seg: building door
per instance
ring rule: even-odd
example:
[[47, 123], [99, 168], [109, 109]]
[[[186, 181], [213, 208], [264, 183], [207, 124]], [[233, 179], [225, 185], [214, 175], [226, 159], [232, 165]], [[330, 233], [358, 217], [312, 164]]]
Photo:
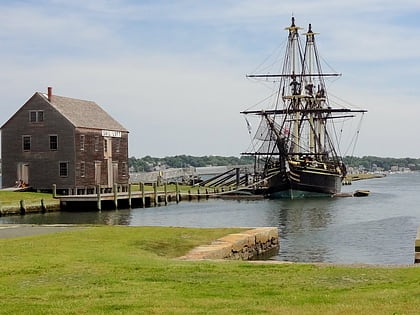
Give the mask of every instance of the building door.
[[95, 161], [95, 183], [96, 185], [100, 185], [101, 183], [101, 162], [99, 161]]
[[29, 164], [27, 163], [18, 163], [17, 176], [17, 182], [18, 180], [19, 184], [23, 184], [28, 185], [29, 183]]

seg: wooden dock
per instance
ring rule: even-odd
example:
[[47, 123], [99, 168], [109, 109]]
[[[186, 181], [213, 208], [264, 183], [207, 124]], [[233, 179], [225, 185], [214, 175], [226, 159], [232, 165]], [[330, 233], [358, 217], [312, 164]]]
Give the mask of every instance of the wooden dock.
[[[237, 199], [261, 198], [263, 196], [251, 195], [236, 195], [234, 188], [224, 188], [216, 189], [197, 187], [193, 191], [189, 188], [187, 192], [181, 190], [178, 184], [175, 185], [175, 189], [169, 190], [167, 183], [159, 187], [155, 182], [152, 186], [152, 190], [146, 190], [143, 183], [137, 184], [119, 185], [115, 184], [112, 188], [106, 188], [98, 186], [93, 189], [76, 189], [68, 190], [76, 194], [58, 195], [53, 185], [53, 196], [60, 201], [60, 206], [62, 210], [82, 210], [123, 209], [147, 207], [166, 205], [171, 202], [179, 203], [181, 201], [186, 200], [190, 201], [195, 200], [214, 198], [230, 198], [234, 197]], [[138, 190], [133, 190], [133, 186], [138, 186]]]

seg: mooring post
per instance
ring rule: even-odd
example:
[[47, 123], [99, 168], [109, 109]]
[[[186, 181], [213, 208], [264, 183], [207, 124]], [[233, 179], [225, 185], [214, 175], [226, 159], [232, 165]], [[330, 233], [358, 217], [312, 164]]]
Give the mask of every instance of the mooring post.
[[56, 198], [57, 196], [57, 185], [55, 184], [52, 185], [53, 193], [53, 198]]
[[192, 198], [191, 194], [191, 190], [189, 188], [188, 193], [188, 197], [190, 202]]
[[25, 204], [24, 200], [20, 200], [20, 214], [25, 214]]
[[179, 185], [177, 181], [176, 184], [176, 203], [179, 203], [180, 199], [179, 190]]
[[130, 182], [128, 185], [128, 201], [129, 207], [131, 210], [132, 203], [132, 199], [131, 201], [132, 195], [132, 185]]
[[167, 188], [167, 184], [165, 181], [164, 186], [164, 202], [166, 206], [168, 203], [168, 199]]
[[100, 185], [97, 185], [97, 207], [98, 211], [101, 211], [101, 189]]
[[141, 192], [142, 200], [142, 206], [144, 209], [145, 205], [145, 192], [144, 183], [141, 182], [139, 183]]
[[41, 210], [42, 212], [46, 212], [46, 209], [44, 199], [41, 199]]
[[158, 205], [158, 201], [157, 186], [157, 182], [155, 182], [153, 183], [154, 197], [154, 206], [157, 206]]
[[198, 187], [197, 192], [197, 200], [200, 200], [200, 190]]
[[113, 185], [114, 202], [115, 210], [119, 209], [118, 208], [118, 186], [115, 182]]

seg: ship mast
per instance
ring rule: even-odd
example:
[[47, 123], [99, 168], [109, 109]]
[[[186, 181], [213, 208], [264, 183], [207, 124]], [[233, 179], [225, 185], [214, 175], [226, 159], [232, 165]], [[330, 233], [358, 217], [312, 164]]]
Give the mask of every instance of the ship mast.
[[289, 96], [283, 95], [283, 101], [290, 99], [290, 109], [295, 110], [292, 118], [293, 124], [291, 136], [292, 141], [291, 146], [291, 151], [298, 154], [300, 149], [300, 138], [299, 127], [301, 114], [300, 109], [301, 102], [299, 97], [301, 92], [301, 85], [302, 77], [296, 77], [296, 73], [301, 73], [302, 69], [297, 68], [297, 61], [300, 67], [302, 66], [302, 61], [299, 36], [299, 31], [301, 28], [296, 26], [294, 17], [292, 17], [292, 22], [290, 27], [284, 28], [289, 31], [288, 42], [288, 51], [286, 51], [286, 56], [285, 60], [287, 63], [287, 55], [289, 54], [292, 59], [291, 65], [291, 69], [284, 69], [282, 73], [291, 73], [291, 81], [289, 85], [291, 89]]
[[[302, 50], [299, 34], [300, 27], [296, 26], [294, 17], [292, 17], [291, 25], [285, 28], [288, 32], [288, 40], [281, 74], [257, 74], [247, 75], [248, 78], [279, 78], [279, 84], [276, 101], [272, 109], [242, 111], [241, 114], [252, 114], [261, 115], [271, 130], [273, 137], [267, 136], [265, 142], [275, 138], [278, 143], [282, 143], [281, 147], [287, 149], [276, 152], [265, 151], [267, 155], [279, 154], [281, 163], [282, 157], [288, 160], [299, 160], [304, 156], [320, 161], [326, 161], [338, 158], [327, 130], [327, 121], [333, 119], [351, 117], [348, 113], [365, 112], [365, 110], [353, 110], [345, 108], [331, 108], [328, 104], [324, 77], [341, 76], [337, 73], [322, 73], [321, 64], [315, 41], [315, 34], [310, 23], [307, 32], [303, 34], [306, 38], [305, 46]], [[281, 106], [276, 102], [280, 100], [284, 103]]]

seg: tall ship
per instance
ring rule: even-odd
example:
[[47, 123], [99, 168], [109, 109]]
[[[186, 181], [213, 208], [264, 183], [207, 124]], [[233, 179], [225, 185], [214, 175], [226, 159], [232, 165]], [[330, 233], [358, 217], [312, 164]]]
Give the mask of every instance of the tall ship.
[[285, 28], [288, 32], [288, 38], [281, 73], [275, 74], [249, 74], [248, 78], [262, 79], [271, 82], [275, 82], [276, 87], [271, 98], [271, 108], [262, 110], [248, 110], [240, 112], [246, 116], [255, 115], [260, 119], [259, 124], [254, 136], [252, 150], [241, 154], [255, 156], [254, 181], [260, 183], [260, 192], [271, 198], [296, 198], [333, 195], [341, 191], [342, 182], [346, 175], [346, 168], [337, 149], [338, 145], [332, 136], [334, 132], [334, 121], [340, 119], [347, 119], [354, 117], [355, 113], [363, 113], [367, 110], [355, 110], [343, 107], [333, 108], [330, 104], [325, 82], [328, 77], [341, 76], [337, 73], [322, 73], [321, 68], [321, 62], [316, 45], [315, 36], [310, 23], [306, 33], [303, 33], [306, 42], [302, 45], [300, 34], [301, 28], [295, 25], [295, 20], [292, 16], [291, 26]]

